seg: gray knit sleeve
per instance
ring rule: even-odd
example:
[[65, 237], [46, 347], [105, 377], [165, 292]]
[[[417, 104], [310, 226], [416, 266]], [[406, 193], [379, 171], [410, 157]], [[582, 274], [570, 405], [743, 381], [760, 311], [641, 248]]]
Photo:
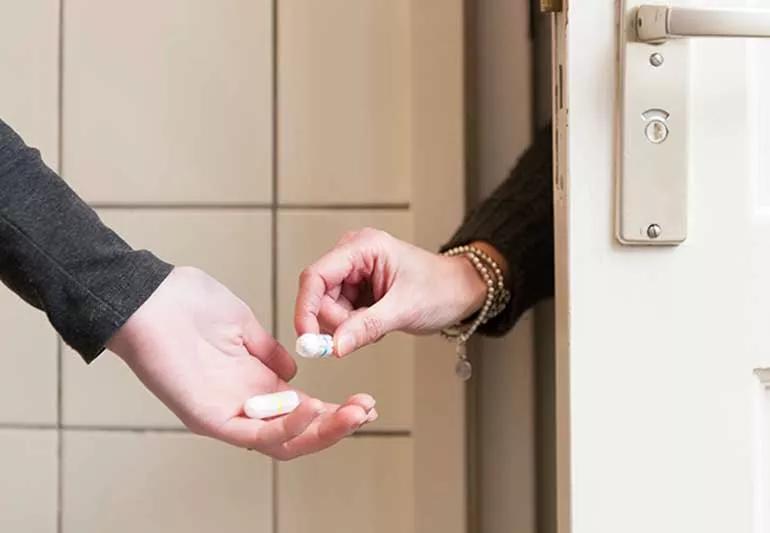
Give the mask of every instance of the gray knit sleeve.
[[80, 199], [59, 176], [45, 165], [36, 149], [28, 147], [10, 127], [0, 120], [0, 280], [28, 303], [44, 311], [62, 338], [88, 361], [94, 359], [104, 348], [106, 342], [156, 289], [173, 268], [147, 251], [135, 251], [112, 231], [102, 224], [95, 212]]

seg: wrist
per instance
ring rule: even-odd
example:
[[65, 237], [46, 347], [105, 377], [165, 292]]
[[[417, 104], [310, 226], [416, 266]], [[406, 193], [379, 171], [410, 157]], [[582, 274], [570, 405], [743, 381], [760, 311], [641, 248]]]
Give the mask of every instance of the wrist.
[[454, 274], [450, 279], [457, 280], [455, 285], [457, 300], [460, 306], [459, 320], [463, 320], [479, 311], [483, 305], [485, 301], [487, 293], [487, 286], [485, 282], [468, 258], [462, 256], [446, 257], [446, 259], [451, 264]]
[[137, 345], [141, 343], [141, 320], [142, 308], [141, 305], [116, 332], [112, 336], [106, 343], [105, 348], [122, 359], [127, 360], [132, 354], [137, 352]]
[[162, 309], [164, 299], [170, 285], [173, 285], [180, 274], [180, 268], [174, 268], [155, 290], [128, 318], [117, 330], [106, 343], [106, 348], [127, 362], [131, 358], [153, 344], [152, 337], [159, 323], [163, 322], [157, 318], [171, 313], [164, 313]]
[[456, 322], [463, 322], [481, 311], [481, 324], [498, 315], [506, 307], [510, 300], [510, 292], [506, 289], [508, 265], [504, 258], [491, 244], [481, 241], [475, 241], [469, 244], [455, 247], [445, 252], [444, 256], [455, 260], [454, 264], [456, 268], [451, 279], [456, 280], [455, 289], [460, 293], [455, 295], [455, 302], [459, 302], [463, 306], [460, 312], [455, 315], [460, 317]]

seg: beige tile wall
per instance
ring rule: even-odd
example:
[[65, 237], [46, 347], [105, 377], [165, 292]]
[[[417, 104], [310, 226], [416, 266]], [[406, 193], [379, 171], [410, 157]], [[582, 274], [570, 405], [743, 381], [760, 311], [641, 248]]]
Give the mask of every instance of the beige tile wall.
[[64, 4], [64, 26], [63, 157], [68, 177], [88, 201], [111, 204], [235, 204], [267, 202], [271, 199], [272, 121], [272, 2], [268, 0], [228, 0], [221, 2], [178, 0], [91, 1], [67, 0]]
[[[47, 163], [54, 166], [58, 164], [58, 35], [59, 0], [31, 0], [13, 5], [13, 17], [0, 13], [0, 64], [2, 68], [0, 87], [0, 118], [12, 125], [27, 142], [38, 147]], [[39, 313], [29, 308], [16, 296], [8, 292], [0, 284], [0, 377], [4, 377], [0, 383], [0, 426], [11, 424], [37, 425], [42, 424], [54, 424], [56, 420], [56, 385], [57, 381], [56, 336]], [[3, 5], [0, 12], [6, 11]]]
[[39, 148], [46, 162], [56, 168], [58, 164], [59, 36], [59, 20], [60, 0], [26, 0], [22, 2], [0, 3], [0, 63], [2, 70], [2, 82], [0, 86], [0, 118], [11, 125], [28, 143]]
[[40, 312], [30, 307], [14, 294], [0, 287], [0, 384], [0, 425], [19, 424], [24, 425], [55, 424], [57, 417], [57, 341], [55, 333]]
[[323, 0], [280, 0], [279, 5], [278, 28], [278, 147], [279, 198], [282, 203], [317, 204], [408, 203], [410, 198], [410, 44], [409, 0]]
[[258, 455], [190, 435], [177, 433], [135, 432], [65, 431], [62, 444], [63, 478], [63, 531], [82, 533], [182, 532], [187, 533], [209, 533], [217, 531], [239, 533], [272, 533], [272, 502], [271, 461]]
[[57, 432], [52, 429], [0, 429], [0, 509], [0, 532], [49, 533], [56, 531], [57, 517]]
[[[54, 533], [57, 527], [57, 462], [58, 434], [56, 430], [57, 412], [57, 345], [56, 336], [40, 313], [32, 309], [0, 285], [0, 531], [22, 531], [32, 533]], [[47, 163], [55, 167], [58, 163], [58, 52], [59, 0], [30, 0], [0, 5], [0, 116], [3, 120], [12, 125], [27, 142], [38, 147]], [[9, 9], [13, 9], [13, 17], [6, 13]]]
[[[279, 464], [277, 484], [277, 516], [281, 533], [332, 532], [380, 533], [413, 533], [414, 500], [410, 488], [413, 484], [413, 451], [410, 437], [356, 437], [341, 444], [324, 455], [306, 457], [297, 461]], [[329, 484], [330, 478], [335, 480], [334, 486]]]
[[[410, 1], [222, 0], [136, 0], [26, 0], [9, 8], [0, 4], [0, 75], [0, 116], [16, 127], [99, 213], [103, 220], [137, 247], [149, 248], [173, 263], [200, 266], [228, 285], [285, 344], [293, 345], [292, 310], [298, 272], [348, 230], [369, 224], [411, 238]], [[0, 294], [0, 530], [49, 533], [242, 531], [271, 533], [359, 531], [412, 533], [413, 529], [413, 463], [414, 345], [410, 338], [394, 336], [344, 362], [301, 362], [297, 385], [327, 399], [340, 400], [353, 392], [375, 393], [382, 419], [360, 436], [327, 453], [279, 466], [260, 456], [190, 435], [111, 353], [104, 353], [91, 367], [58, 341], [44, 318], [7, 291]]]

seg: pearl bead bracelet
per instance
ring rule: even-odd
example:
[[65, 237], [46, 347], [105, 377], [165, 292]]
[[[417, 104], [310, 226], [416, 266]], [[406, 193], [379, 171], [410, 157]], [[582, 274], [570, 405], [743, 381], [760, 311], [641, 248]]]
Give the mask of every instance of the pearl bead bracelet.
[[466, 345], [469, 338], [475, 333], [478, 328], [500, 314], [509, 303], [511, 295], [504, 285], [502, 270], [497, 263], [487, 254], [478, 248], [470, 245], [462, 245], [446, 251], [443, 255], [451, 257], [464, 256], [468, 259], [485, 283], [487, 287], [485, 300], [480, 310], [472, 321], [455, 325], [442, 331], [442, 335], [449, 340], [456, 340], [458, 360], [455, 367], [455, 371], [458, 377], [466, 381], [472, 376], [472, 366], [468, 358]]

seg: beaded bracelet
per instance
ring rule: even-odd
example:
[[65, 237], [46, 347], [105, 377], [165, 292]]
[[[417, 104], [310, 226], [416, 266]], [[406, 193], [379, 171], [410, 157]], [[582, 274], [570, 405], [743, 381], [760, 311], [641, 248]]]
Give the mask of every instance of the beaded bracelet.
[[442, 335], [449, 340], [456, 340], [458, 360], [455, 367], [455, 372], [460, 379], [467, 380], [471, 377], [472, 367], [467, 355], [466, 345], [468, 340], [476, 331], [479, 327], [498, 315], [503, 311], [510, 301], [511, 295], [504, 285], [502, 271], [497, 263], [487, 254], [481, 250], [471, 245], [464, 245], [447, 250], [443, 255], [451, 257], [464, 256], [468, 258], [487, 286], [486, 296], [484, 303], [474, 319], [468, 323], [456, 325], [442, 330]]

